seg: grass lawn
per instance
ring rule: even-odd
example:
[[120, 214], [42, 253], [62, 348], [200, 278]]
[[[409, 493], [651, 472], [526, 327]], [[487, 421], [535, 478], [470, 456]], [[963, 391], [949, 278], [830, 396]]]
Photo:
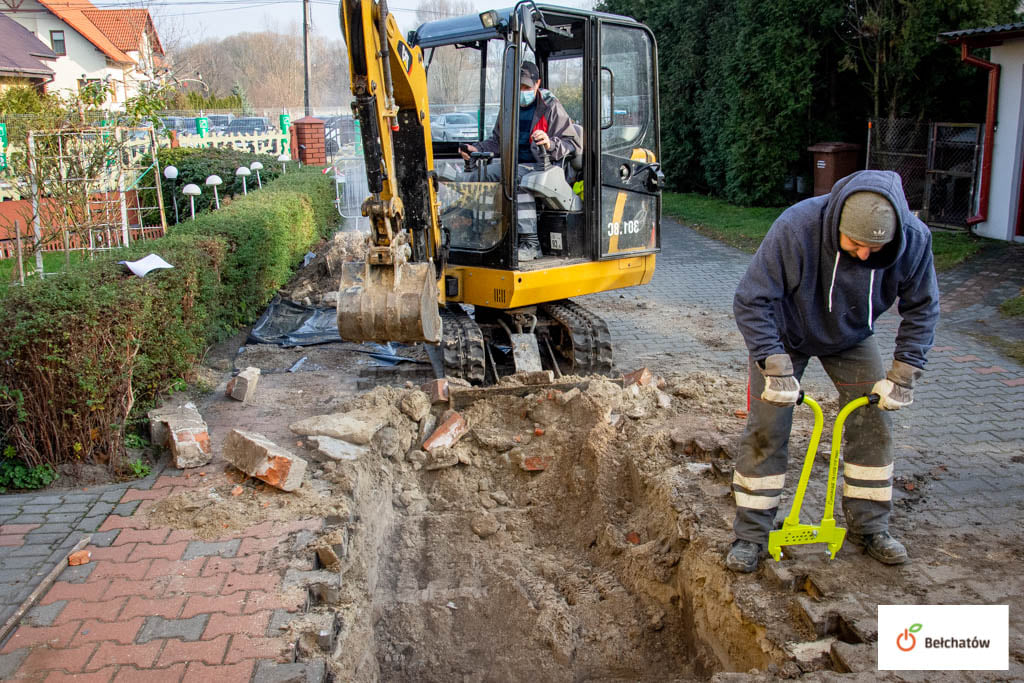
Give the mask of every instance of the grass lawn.
[[[17, 256], [11, 258], [0, 260], [0, 299], [4, 296], [9, 286], [18, 281]], [[49, 274], [63, 271], [66, 263], [64, 252], [43, 252], [44, 271]], [[24, 263], [26, 276], [35, 268], [35, 258], [30, 254], [24, 254]], [[74, 263], [84, 259], [84, 252], [72, 252], [69, 257], [70, 262]]]
[[1017, 317], [1024, 316], [1024, 291], [1023, 289], [1019, 295], [1003, 302], [1000, 306], [1000, 310], [1001, 314], [1007, 317]]
[[[734, 206], [724, 201], [693, 193], [674, 193], [666, 192], [663, 196], [663, 213], [710, 237], [750, 253], [755, 252], [774, 221], [786, 207], [759, 208]], [[940, 271], [947, 270], [962, 262], [982, 247], [982, 241], [965, 233], [933, 232], [933, 250], [936, 269]]]

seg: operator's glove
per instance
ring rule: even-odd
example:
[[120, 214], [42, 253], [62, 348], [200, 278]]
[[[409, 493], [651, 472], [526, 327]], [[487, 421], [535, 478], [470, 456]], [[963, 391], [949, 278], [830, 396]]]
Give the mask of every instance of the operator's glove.
[[765, 385], [760, 398], [768, 403], [782, 407], [795, 405], [799, 397], [800, 385], [794, 374], [794, 370], [790, 357], [786, 354], [773, 354], [756, 364], [764, 377]]
[[915, 380], [922, 375], [923, 371], [915, 367], [894, 359], [892, 366], [885, 379], [879, 380], [872, 388], [871, 392], [879, 395], [879, 407], [886, 410], [897, 410], [913, 403], [913, 388]]

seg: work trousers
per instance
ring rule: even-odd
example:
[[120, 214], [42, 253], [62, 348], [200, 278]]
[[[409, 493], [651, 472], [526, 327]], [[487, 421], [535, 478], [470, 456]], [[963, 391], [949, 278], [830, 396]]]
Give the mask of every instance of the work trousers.
[[[751, 357], [749, 363], [750, 409], [733, 476], [733, 490], [737, 507], [734, 528], [736, 538], [766, 545], [782, 497], [788, 460], [788, 450], [794, 407], [779, 407], [761, 400], [765, 379]], [[892, 419], [888, 412], [875, 406], [865, 406], [853, 411], [846, 420], [843, 438], [843, 507], [849, 532], [865, 534], [887, 530], [892, 507], [893, 437]], [[819, 360], [838, 390], [840, 407], [858, 397], [869, 394], [874, 384], [885, 376], [875, 338], [870, 337], [859, 344], [834, 355], [820, 356]], [[797, 379], [802, 377], [810, 357], [788, 349]], [[828, 457], [831, 430], [826, 426], [819, 451]]]

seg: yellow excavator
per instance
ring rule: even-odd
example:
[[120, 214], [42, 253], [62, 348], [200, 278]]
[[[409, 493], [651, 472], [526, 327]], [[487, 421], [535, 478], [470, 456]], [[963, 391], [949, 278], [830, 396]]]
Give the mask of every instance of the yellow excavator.
[[[337, 306], [339, 334], [348, 341], [426, 342], [432, 350], [436, 370], [480, 384], [510, 372], [552, 369], [558, 374], [610, 373], [614, 366], [609, 331], [603, 320], [570, 298], [650, 282], [660, 247], [661, 187], [656, 44], [651, 30], [628, 17], [521, 1], [512, 8], [428, 22], [403, 37], [384, 0], [341, 0], [340, 13], [349, 58], [354, 117], [359, 125], [369, 193], [361, 209], [371, 223], [366, 261], [345, 264]], [[583, 135], [583, 152], [560, 167], [522, 178], [521, 186], [530, 190], [524, 199], [515, 163], [502, 163], [499, 182], [472, 171], [489, 160], [479, 152], [464, 163], [458, 145], [487, 138], [493, 128], [499, 131], [500, 160], [517, 160], [520, 73], [524, 60], [537, 64], [543, 86], [555, 93]], [[540, 257], [520, 262], [516, 215], [524, 201], [536, 203]], [[432, 114], [470, 114], [470, 130], [446, 124], [443, 131], [432, 131]], [[457, 174], [437, 174], [434, 165], [465, 165]]]

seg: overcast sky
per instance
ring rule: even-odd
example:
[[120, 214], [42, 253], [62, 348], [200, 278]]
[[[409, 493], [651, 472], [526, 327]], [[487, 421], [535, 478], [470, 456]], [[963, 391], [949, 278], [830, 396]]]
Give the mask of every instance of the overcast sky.
[[[156, 17], [158, 31], [181, 30], [189, 42], [209, 38], [219, 38], [237, 33], [262, 31], [269, 29], [288, 33], [291, 23], [302, 25], [302, 0], [153, 0], [149, 3], [138, 0], [93, 0], [93, 4], [103, 8], [126, 7], [146, 7]], [[313, 32], [328, 38], [341, 39], [338, 15], [338, 3], [331, 0], [311, 0]], [[416, 11], [418, 0], [389, 0], [388, 5], [404, 34], [417, 26]], [[494, 4], [484, 0], [473, 0], [479, 10], [513, 5], [515, 0], [502, 0]], [[569, 6], [592, 6], [591, 0], [564, 0], [558, 4]]]

